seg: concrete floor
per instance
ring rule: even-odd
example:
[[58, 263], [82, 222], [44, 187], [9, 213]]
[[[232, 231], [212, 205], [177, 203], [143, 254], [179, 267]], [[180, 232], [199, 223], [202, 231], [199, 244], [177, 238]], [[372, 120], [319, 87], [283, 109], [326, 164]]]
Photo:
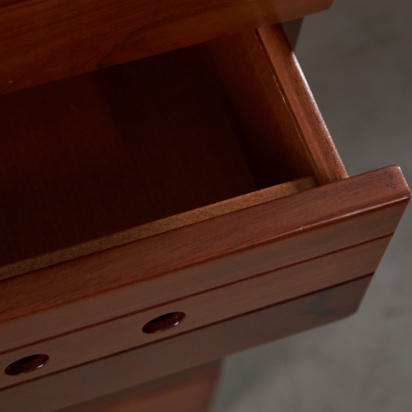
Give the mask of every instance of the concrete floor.
[[[408, 412], [412, 410], [412, 226], [412, 213], [409, 207], [374, 278], [360, 311], [349, 319], [232, 356], [226, 362], [219, 391], [212, 412], [364, 412], [373, 411]], [[391, 164], [400, 164], [411, 186], [412, 178], [412, 2], [408, 0], [386, 1], [336, 0], [331, 10], [306, 18], [297, 52], [299, 59], [350, 176]]]

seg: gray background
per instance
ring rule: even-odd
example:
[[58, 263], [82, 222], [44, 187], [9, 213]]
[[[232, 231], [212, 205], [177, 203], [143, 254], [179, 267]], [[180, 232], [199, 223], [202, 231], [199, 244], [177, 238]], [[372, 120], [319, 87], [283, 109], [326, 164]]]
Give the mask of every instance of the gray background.
[[[362, 412], [373, 411], [410, 412], [412, 408], [412, 298], [411, 255], [412, 213], [409, 207], [374, 278], [359, 312], [351, 318], [244, 352], [233, 356], [226, 361], [213, 412], [316, 412]], [[386, 1], [336, 0], [331, 10], [306, 18], [297, 50], [298, 58], [350, 176], [391, 164], [400, 164], [408, 181], [412, 184], [412, 45], [412, 2], [408, 0]]]

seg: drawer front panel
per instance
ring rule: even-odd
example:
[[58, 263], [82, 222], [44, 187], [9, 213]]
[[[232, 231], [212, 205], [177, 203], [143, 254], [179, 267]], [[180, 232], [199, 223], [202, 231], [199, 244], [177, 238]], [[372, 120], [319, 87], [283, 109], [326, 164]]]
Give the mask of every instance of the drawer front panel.
[[[35, 372], [14, 376], [0, 375], [0, 387], [10, 386], [61, 370], [163, 339], [278, 303], [358, 278], [375, 271], [379, 261], [390, 240], [389, 236], [374, 241], [281, 269], [184, 299], [95, 326], [2, 354], [0, 358], [0, 364], [3, 369], [16, 360], [35, 354], [47, 354], [50, 358], [49, 363]], [[147, 322], [160, 316], [176, 312], [185, 314], [183, 321], [174, 327], [155, 333], [144, 333], [142, 329]], [[156, 330], [156, 324], [154, 324], [151, 331]]]
[[[165, 233], [42, 270], [2, 281], [0, 296], [2, 304], [0, 340], [1, 352], [41, 340], [186, 297], [333, 252], [392, 234], [408, 201], [409, 192], [399, 168], [391, 167], [321, 187]], [[297, 296], [307, 293], [304, 287], [295, 292]]]
[[74, 2], [60, 0], [36, 1], [38, 0], [16, 1], [0, 1], [0, 25], [2, 32], [0, 44], [0, 55], [7, 57], [0, 69], [0, 94], [9, 92], [83, 73], [208, 40], [242, 29], [256, 27], [297, 18], [329, 7], [331, 0], [224, 0], [212, 1], [170, 0], [159, 3], [148, 0], [133, 1], [129, 0], [89, 2], [85, 0]]
[[95, 362], [47, 376], [0, 391], [0, 403], [8, 412], [48, 412], [111, 393], [217, 359], [229, 354], [301, 331], [331, 322], [347, 316], [356, 310], [370, 280], [369, 276], [351, 282], [294, 300], [187, 333]]

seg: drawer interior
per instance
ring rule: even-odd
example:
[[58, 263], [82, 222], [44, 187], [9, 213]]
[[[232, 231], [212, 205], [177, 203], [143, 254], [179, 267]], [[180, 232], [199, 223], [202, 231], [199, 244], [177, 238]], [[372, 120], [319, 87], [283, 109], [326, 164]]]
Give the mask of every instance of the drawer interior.
[[[329, 173], [318, 167], [319, 152], [314, 153], [300, 126], [293, 101], [276, 73], [276, 65], [257, 30], [182, 49], [61, 81], [1, 96], [0, 149], [0, 225], [3, 239], [0, 266], [8, 267], [21, 261], [103, 237], [230, 199], [245, 195], [310, 176], [317, 185], [345, 176], [326, 131], [317, 138], [324, 141], [327, 148], [321, 158]], [[272, 37], [287, 51], [274, 57], [282, 64], [291, 64], [300, 73], [280, 28]], [[312, 186], [307, 180], [295, 190]]]

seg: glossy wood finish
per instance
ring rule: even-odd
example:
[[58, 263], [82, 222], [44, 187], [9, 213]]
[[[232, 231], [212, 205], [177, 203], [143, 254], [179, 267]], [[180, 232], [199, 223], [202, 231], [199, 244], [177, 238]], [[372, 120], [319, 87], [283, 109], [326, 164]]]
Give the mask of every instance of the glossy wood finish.
[[[258, 31], [257, 29], [258, 38], [272, 66], [276, 72], [277, 80], [288, 97], [287, 106], [289, 111], [295, 112], [295, 123], [303, 142], [309, 148], [312, 155], [311, 161], [317, 171], [316, 176], [324, 176], [324, 171], [329, 171], [328, 177], [323, 179], [321, 183], [327, 183], [343, 177], [347, 177], [346, 172], [334, 144], [316, 104], [316, 103], [295, 56], [280, 26], [261, 27]], [[319, 139], [318, 136], [326, 136], [328, 144], [327, 145], [324, 139]], [[279, 56], [289, 56], [289, 58], [279, 59]], [[330, 172], [332, 169], [336, 172], [333, 174]]]
[[1, 223], [4, 239], [3, 244], [2, 265], [56, 250], [249, 192], [256, 189], [251, 172], [238, 141], [236, 120], [222, 98], [217, 79], [210, 62], [200, 47], [160, 56], [100, 73], [5, 96], [0, 99], [0, 109], [5, 120], [0, 123], [2, 167]]
[[[110, 321], [7, 352], [0, 355], [0, 366], [4, 367], [17, 360], [35, 353], [46, 353], [52, 360], [39, 371], [11, 377], [4, 374], [0, 375], [0, 388], [10, 386], [61, 370], [117, 353], [129, 349], [145, 345], [233, 317], [310, 293], [358, 278], [375, 271], [391, 237], [382, 238], [284, 268], [186, 298]], [[147, 322], [160, 316], [176, 312], [184, 314], [184, 320], [180, 315], [180, 321], [175, 326], [157, 333], [148, 334], [141, 330]]]
[[[393, 234], [409, 198], [409, 190], [398, 167], [390, 167], [306, 191], [154, 236], [24, 275], [4, 280], [0, 289], [1, 315], [0, 345], [3, 351], [162, 304], [319, 256]], [[301, 273], [303, 285], [295, 291], [297, 295], [305, 293], [305, 273]]]
[[65, 408], [59, 412], [159, 412], [163, 411], [178, 412], [207, 412], [219, 376], [220, 362], [213, 362], [213, 363], [194, 368], [126, 390], [71, 407]]
[[36, 256], [35, 258], [20, 261], [14, 264], [7, 265], [0, 268], [0, 278], [4, 279], [72, 259], [107, 249], [109, 245], [114, 247], [179, 228], [243, 209], [303, 191], [315, 187], [315, 182], [311, 177], [307, 177], [252, 192], [242, 196], [232, 198], [172, 216], [168, 218], [161, 219], [130, 229], [118, 232], [108, 237], [95, 239], [79, 246], [70, 247], [43, 255]]
[[[2, 164], [0, 179], [2, 193], [0, 223], [3, 228], [4, 239], [0, 256], [2, 278], [119, 245], [119, 235], [107, 236], [146, 223], [266, 187], [311, 175], [319, 185], [347, 177], [346, 173], [283, 33], [277, 28], [267, 41], [275, 43], [279, 53], [269, 58], [259, 33], [255, 31], [106, 70], [94, 75], [84, 76], [0, 97], [0, 108], [4, 121], [0, 123]], [[73, 245], [103, 237], [107, 238], [68, 250]], [[126, 241], [141, 237], [132, 235]]]
[[[299, 176], [310, 170], [317, 183], [324, 184], [346, 178], [347, 174], [333, 142], [287, 39], [280, 26], [274, 26], [269, 29], [258, 29], [207, 43], [212, 54], [226, 90], [243, 130], [249, 135], [253, 136], [253, 144], [247, 141], [247, 148], [258, 169], [258, 180], [268, 185], [268, 179], [273, 173], [273, 162], [270, 154], [280, 152], [291, 153], [287, 158], [280, 157], [281, 169], [289, 170], [288, 164], [293, 164], [300, 172]], [[281, 91], [277, 95], [271, 91], [275, 86]], [[259, 116], [254, 116], [255, 109], [259, 107]]]
[[[346, 316], [356, 308], [377, 265], [409, 199], [409, 190], [399, 168], [389, 167], [349, 179], [284, 34], [280, 27], [266, 27], [34, 88], [0, 96], [0, 108], [6, 120], [0, 124], [1, 142], [1, 224], [4, 228], [0, 298], [0, 361], [5, 371], [18, 371], [0, 376], [0, 405], [10, 412], [46, 412], [88, 401], [82, 408], [101, 407], [92, 399], [113, 394], [107, 410], [155, 408], [186, 396], [183, 387], [137, 399], [127, 389], [219, 358], [227, 354]], [[139, 18], [134, 18], [134, 31], [111, 32], [113, 45], [104, 40], [90, 53], [112, 24], [119, 28], [118, 11], [128, 21], [134, 14], [136, 3], [125, 13], [126, 0], [110, 8], [112, 19], [108, 25], [93, 25], [80, 42], [81, 30], [72, 35], [79, 16], [59, 25], [60, 33], [70, 33], [70, 45], [65, 35], [43, 47], [32, 46], [30, 53], [11, 54], [5, 68], [21, 76], [6, 82], [8, 90], [85, 72], [187, 44], [188, 36], [184, 29], [172, 38], [168, 30], [196, 25], [189, 42], [221, 35], [220, 28], [209, 23], [240, 7], [227, 31], [257, 21], [250, 9], [267, 1], [208, 3], [207, 31], [202, 29], [204, 5], [168, 9], [166, 17], [141, 31]], [[69, 4], [27, 0], [24, 7], [17, 2], [2, 3], [0, 20], [11, 11], [19, 14], [9, 35], [19, 42], [26, 11], [42, 6], [42, 15], [65, 17], [65, 10], [82, 10], [83, 3]], [[209, 378], [192, 387], [206, 398], [210, 395], [213, 379]], [[279, 0], [270, 6], [294, 10], [306, 1], [286, 2]], [[24, 66], [33, 57], [47, 70], [32, 65], [30, 75]], [[145, 4], [139, 13], [153, 12], [158, 3]], [[108, 11], [108, 3], [102, 2], [100, 7], [94, 18]], [[36, 29], [24, 41], [39, 40]], [[70, 56], [78, 57], [75, 67], [67, 64]], [[52, 53], [57, 64], [45, 65]], [[129, 398], [119, 405], [120, 391]], [[41, 32], [49, 24], [45, 18], [39, 26]], [[37, 359], [48, 359], [38, 370]], [[257, 20], [271, 18], [267, 10]], [[83, 23], [92, 15], [84, 12]], [[126, 36], [119, 44], [117, 34]]]
[[73, 2], [62, 0], [31, 0], [9, 1], [0, 1], [0, 56], [7, 56], [0, 67], [0, 93], [5, 93], [95, 70], [208, 40], [240, 30], [297, 18], [329, 7], [331, 0], [218, 0], [211, 1], [171, 0], [159, 2], [148, 0], [103, 0], [96, 2], [82, 0]]
[[98, 361], [47, 376], [0, 391], [0, 403], [7, 412], [48, 412], [132, 387], [139, 383], [150, 381], [201, 364], [209, 362], [234, 352], [241, 350], [346, 317], [355, 311], [370, 280], [370, 275], [363, 278], [294, 300], [222, 322], [149, 345]]

